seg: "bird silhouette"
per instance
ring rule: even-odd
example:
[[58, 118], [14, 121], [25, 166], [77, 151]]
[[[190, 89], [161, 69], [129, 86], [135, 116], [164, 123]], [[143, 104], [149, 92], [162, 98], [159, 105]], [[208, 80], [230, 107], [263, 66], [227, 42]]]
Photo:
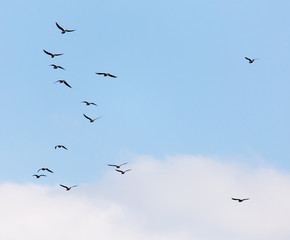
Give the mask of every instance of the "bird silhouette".
[[56, 25], [62, 32], [60, 33], [65, 34], [67, 32], [72, 32], [76, 30], [67, 30], [63, 29], [56, 21]]
[[47, 171], [51, 173], [52, 173], [54, 172], [47, 168], [41, 168], [36, 172], [43, 171]]
[[83, 101], [82, 103], [85, 103], [87, 106], [92, 105], [98, 106], [98, 105], [92, 102]]
[[112, 164], [108, 164], [108, 166], [110, 166], [118, 168], [118, 169], [122, 166], [128, 163], [126, 162], [127, 163], [123, 163], [119, 165]]
[[55, 56], [59, 56], [63, 55], [63, 53], [59, 54], [53, 54], [49, 52], [47, 52], [47, 51], [43, 49], [43, 51], [47, 54], [51, 56], [51, 58], [54, 58]]
[[60, 184], [61, 187], [66, 188], [66, 192], [67, 191], [71, 190], [71, 188], [76, 187], [79, 185], [75, 185], [70, 187]]
[[63, 67], [55, 65], [56, 64], [52, 64], [49, 66], [53, 66], [54, 69], [58, 69], [59, 68], [63, 70], [65, 70]]
[[258, 58], [251, 59], [246, 57], [244, 58], [247, 60], [248, 60], [250, 64], [254, 62], [256, 60], [258, 60]]
[[249, 198], [241, 199], [233, 198], [231, 199], [239, 202], [241, 202], [251, 199]]
[[121, 173], [121, 174], [125, 174], [127, 172], [131, 170], [132, 169], [130, 169], [123, 171], [118, 169], [114, 169], [117, 171]]
[[57, 145], [56, 144], [55, 149], [58, 148], [62, 148], [66, 150], [68, 150], [65, 146], [61, 145]]
[[37, 177], [35, 178], [46, 177], [46, 175], [40, 175], [34, 174], [33, 176]]
[[95, 120], [96, 120], [102, 117], [103, 116], [97, 117], [99, 118], [92, 119], [84, 114], [83, 114], [85, 118], [89, 119], [92, 124]]
[[105, 77], [110, 76], [108, 77], [116, 78], [118, 77], [108, 73], [95, 73], [98, 75], [103, 75]]
[[53, 83], [55, 83], [59, 82], [60, 83], [64, 83], [67, 87], [72, 88], [65, 80], [59, 80]]

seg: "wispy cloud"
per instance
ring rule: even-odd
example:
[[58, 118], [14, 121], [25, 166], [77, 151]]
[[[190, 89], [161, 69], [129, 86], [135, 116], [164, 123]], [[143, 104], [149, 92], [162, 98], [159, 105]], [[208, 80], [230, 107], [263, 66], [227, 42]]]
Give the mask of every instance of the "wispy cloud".
[[[68, 192], [58, 186], [54, 187], [38, 185], [22, 185], [7, 183], [0, 185], [1, 204], [0, 209], [1, 214], [0, 223], [1, 227], [0, 234], [1, 239], [64, 239], [99, 239], [106, 240], [164, 239], [168, 240], [195, 239], [217, 240], [222, 239], [264, 239], [289, 239], [290, 235], [289, 225], [290, 219], [290, 176], [271, 168], [261, 167], [255, 169], [236, 163], [227, 163], [212, 158], [189, 156], [176, 156], [160, 161], [151, 157], [137, 157], [130, 165], [132, 171], [122, 175], [109, 168], [108, 173], [102, 181], [75, 188]], [[243, 198], [250, 197], [250, 201], [239, 203], [231, 200], [231, 197]]]

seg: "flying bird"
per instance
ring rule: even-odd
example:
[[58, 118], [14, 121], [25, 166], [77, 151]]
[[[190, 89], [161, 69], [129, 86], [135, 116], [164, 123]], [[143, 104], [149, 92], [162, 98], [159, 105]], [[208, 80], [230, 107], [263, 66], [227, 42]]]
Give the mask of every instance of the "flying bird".
[[66, 150], [68, 150], [65, 146], [61, 145], [57, 145], [56, 144], [55, 149], [58, 148], [62, 148]]
[[250, 199], [251, 198], [241, 199], [233, 198], [231, 199], [239, 202], [242, 202]]
[[46, 175], [39, 175], [35, 174], [32, 176], [36, 176], [34, 177], [39, 178], [43, 176], [44, 177], [46, 177]]
[[97, 117], [99, 118], [92, 119], [84, 114], [83, 114], [85, 118], [89, 119], [92, 124], [95, 120], [96, 120], [102, 117], [103, 116]]
[[53, 54], [49, 52], [47, 52], [47, 51], [43, 49], [43, 51], [47, 54], [51, 56], [51, 58], [54, 58], [55, 56], [59, 56], [63, 55], [63, 53], [59, 54]]
[[85, 103], [87, 106], [92, 105], [98, 106], [98, 105], [92, 102], [83, 101], [82, 103]]
[[247, 60], [248, 60], [250, 64], [254, 62], [256, 60], [258, 60], [258, 58], [251, 59], [246, 57], [244, 58]]
[[51, 173], [52, 173], [54, 172], [47, 168], [41, 168], [36, 172], [43, 171], [47, 171]]
[[67, 87], [72, 88], [65, 80], [59, 80], [53, 83], [55, 83], [59, 82], [60, 83], [64, 83]]
[[68, 187], [64, 185], [60, 184], [61, 187], [66, 188], [66, 192], [67, 191], [71, 190], [71, 188], [79, 186], [77, 185], [73, 185], [75, 186]]
[[98, 75], [103, 75], [105, 77], [110, 76], [108, 77], [116, 78], [118, 77], [108, 73], [95, 73]]
[[126, 164], [127, 164], [127, 162], [119, 165], [109, 164], [107, 165], [110, 166], [118, 168], [118, 169], [122, 166]]
[[121, 173], [121, 174], [125, 174], [127, 172], [131, 170], [132, 169], [130, 169], [123, 171], [118, 169], [114, 169], [117, 171]]
[[64, 29], [60, 26], [59, 25], [56, 21], [56, 25], [62, 32], [60, 33], [65, 34], [67, 32], [72, 32], [76, 30], [66, 30]]
[[58, 69], [59, 68], [63, 70], [65, 70], [63, 67], [55, 65], [56, 64], [52, 64], [49, 66], [53, 66], [54, 69]]

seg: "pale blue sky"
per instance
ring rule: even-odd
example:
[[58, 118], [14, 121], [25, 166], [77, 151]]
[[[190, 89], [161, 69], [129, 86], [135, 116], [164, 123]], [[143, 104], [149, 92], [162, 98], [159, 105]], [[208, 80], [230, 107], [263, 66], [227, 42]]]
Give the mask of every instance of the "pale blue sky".
[[[223, 157], [238, 156], [245, 161], [255, 156], [261, 157], [266, 163], [290, 171], [290, 137], [289, 70], [290, 60], [289, 1], [214, 1], [150, 1], [117, 0], [95, 1], [52, 1], [47, 2], [37, 1], [7, 1], [1, 4], [0, 15], [1, 28], [0, 63], [1, 84], [0, 95], [2, 106], [0, 149], [2, 154], [0, 182], [11, 181], [23, 182], [36, 181], [31, 176], [39, 167], [50, 167], [59, 174], [42, 181], [54, 184], [62, 180], [75, 183], [84, 183], [96, 180], [108, 169], [106, 164], [130, 160], [130, 154], [150, 155], [162, 158], [167, 155], [186, 154]], [[62, 35], [55, 25], [55, 21], [65, 28], [78, 30]], [[119, 77], [115, 79], [96, 76], [94, 72], [109, 72]], [[83, 113], [93, 117], [104, 116], [92, 124], [83, 117]], [[55, 53], [65, 53], [53, 59], [43, 53], [42, 49]], [[71, 85], [72, 89], [53, 82], [63, 78]], [[88, 107], [82, 104], [83, 100], [94, 101], [99, 107]], [[67, 71], [54, 70], [50, 67], [52, 63], [62, 65]], [[70, 151], [54, 150], [56, 144], [64, 144]], [[250, 65], [244, 56], [260, 59]]]

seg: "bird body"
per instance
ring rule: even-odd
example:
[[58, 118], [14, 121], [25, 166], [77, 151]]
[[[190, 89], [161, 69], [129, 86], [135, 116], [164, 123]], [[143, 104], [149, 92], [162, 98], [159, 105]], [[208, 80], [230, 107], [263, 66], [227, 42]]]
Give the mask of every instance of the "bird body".
[[70, 187], [60, 184], [61, 187], [66, 188], [66, 192], [67, 191], [71, 190], [71, 188], [76, 187], [79, 185], [75, 185]]
[[98, 75], [103, 75], [105, 77], [110, 76], [108, 77], [117, 78], [117, 76], [115, 76], [109, 73], [95, 73]]
[[52, 173], [54, 172], [47, 168], [41, 168], [36, 172], [43, 171], [47, 171], [51, 173]]
[[56, 25], [62, 32], [60, 33], [65, 34], [67, 32], [72, 32], [76, 30], [69, 30], [65, 29], [67, 30], [63, 29], [56, 21]]
[[231, 199], [239, 202], [241, 202], [251, 199], [249, 198], [241, 199], [233, 198]]
[[125, 174], [127, 172], [131, 170], [132, 169], [130, 169], [123, 171], [118, 169], [114, 169], [117, 171], [121, 173], [121, 174]]
[[103, 116], [97, 117], [99, 118], [92, 119], [84, 114], [83, 114], [85, 118], [89, 119], [92, 124], [95, 120], [96, 120], [102, 117]]
[[53, 54], [43, 49], [44, 53], [46, 53], [46, 54], [51, 56], [51, 58], [54, 58], [55, 56], [59, 56], [63, 55], [63, 53], [59, 54]]
[[108, 166], [110, 166], [118, 168], [118, 169], [122, 166], [126, 164], [127, 164], [127, 162], [119, 165], [112, 164], [108, 164]]
[[65, 80], [59, 80], [53, 83], [55, 83], [59, 82], [60, 83], [64, 83], [67, 87], [72, 88]]

